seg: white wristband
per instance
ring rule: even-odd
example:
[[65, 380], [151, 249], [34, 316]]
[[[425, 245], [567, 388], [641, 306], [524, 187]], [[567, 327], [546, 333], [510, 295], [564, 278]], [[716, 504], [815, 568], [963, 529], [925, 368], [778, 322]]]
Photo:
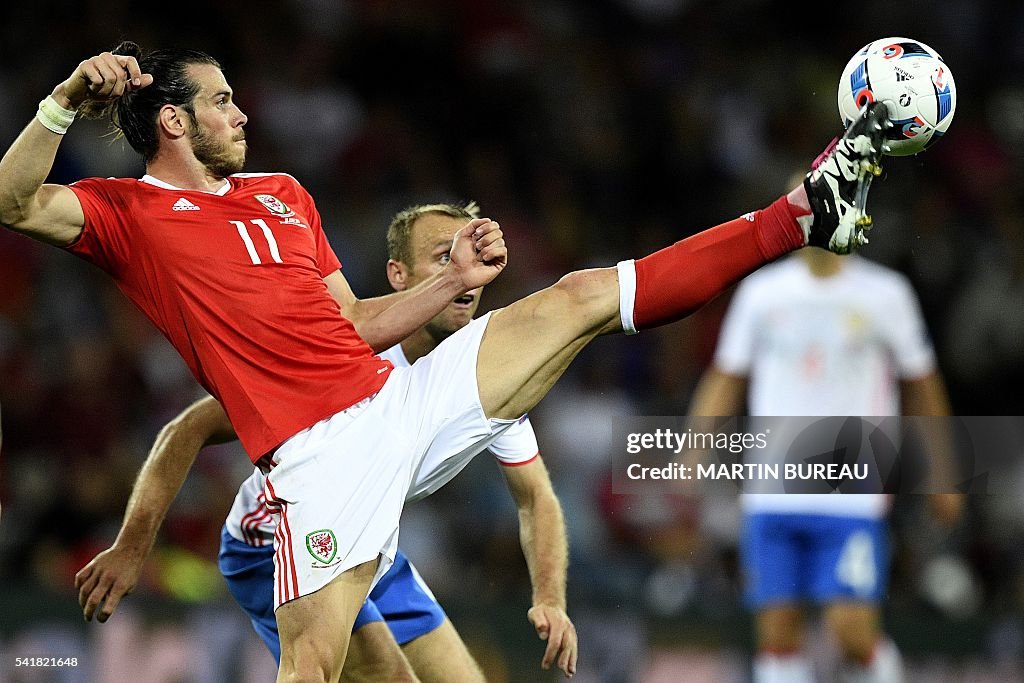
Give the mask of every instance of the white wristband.
[[42, 100], [39, 105], [36, 115], [37, 120], [45, 127], [49, 130], [60, 135], [64, 135], [75, 119], [77, 111], [63, 108], [51, 95]]

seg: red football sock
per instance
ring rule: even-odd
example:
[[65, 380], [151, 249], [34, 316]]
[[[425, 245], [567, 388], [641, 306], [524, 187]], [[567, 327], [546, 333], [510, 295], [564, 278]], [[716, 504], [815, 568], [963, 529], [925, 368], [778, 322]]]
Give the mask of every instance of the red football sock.
[[[648, 256], [635, 261], [635, 303], [631, 311], [623, 310], [623, 322], [627, 332], [656, 326], [678, 320], [692, 313], [757, 268], [805, 244], [804, 233], [796, 219], [809, 213], [791, 205], [784, 196], [768, 207], [704, 231]], [[620, 288], [633, 286], [628, 273], [623, 277], [624, 264], [620, 264]], [[627, 307], [632, 296], [623, 291], [622, 304]], [[628, 329], [630, 319], [634, 330]]]

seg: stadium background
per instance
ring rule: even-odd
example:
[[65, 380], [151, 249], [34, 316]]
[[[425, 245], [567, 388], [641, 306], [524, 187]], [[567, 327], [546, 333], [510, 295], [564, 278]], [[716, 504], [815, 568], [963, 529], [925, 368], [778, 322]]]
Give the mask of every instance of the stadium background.
[[[317, 0], [142, 5], [121, 0], [41, 1], [5, 4], [0, 31], [0, 137], [6, 145], [30, 118], [39, 99], [85, 58], [130, 37], [147, 48], [189, 44], [220, 58], [249, 121], [250, 170], [288, 170], [313, 192], [348, 279], [362, 296], [385, 293], [383, 229], [390, 214], [413, 202], [476, 199], [507, 232], [512, 264], [485, 295], [484, 306], [500, 306], [575, 269], [638, 255], [773, 200], [791, 171], [806, 165], [838, 128], [834, 92], [845, 60], [867, 41], [887, 35], [909, 35], [939, 48], [956, 75], [960, 100], [950, 135], [923, 157], [889, 161], [889, 178], [872, 192], [877, 235], [863, 253], [904, 271], [917, 285], [955, 405], [960, 414], [1021, 414], [1024, 401], [1024, 232], [1020, 223], [1024, 142], [1024, 5], [986, 1], [808, 4], [742, 0], [351, 1]], [[98, 271], [56, 250], [0, 230], [0, 399], [5, 445], [0, 467], [0, 680], [272, 680], [272, 664], [224, 589], [213, 565], [220, 526], [238, 482], [247, 474], [246, 459], [232, 446], [205, 451], [172, 511], [138, 589], [105, 626], [82, 624], [71, 581], [75, 571], [113, 539], [132, 480], [158, 428], [197, 395], [197, 387], [168, 345]], [[680, 415], [714, 345], [725, 297], [689, 320], [630, 339], [599, 339], [532, 415], [567, 516], [572, 547], [570, 610], [581, 632], [580, 681], [744, 680], [750, 652], [750, 628], [737, 596], [734, 501], [724, 495], [697, 499], [610, 496], [607, 486], [610, 419], [618, 415]], [[920, 680], [1007, 680], [1024, 677], [1024, 506], [1019, 499], [975, 497], [960, 528], [948, 537], [928, 521], [921, 500], [898, 500], [894, 522], [895, 555], [887, 621]], [[525, 618], [530, 593], [512, 505], [494, 464], [483, 457], [441, 493], [407, 511], [403, 544], [495, 681], [548, 680], [537, 667], [542, 650]], [[134, 155], [95, 124], [79, 122], [62, 147], [52, 180], [141, 173]], [[78, 656], [79, 667], [60, 671], [15, 669], [15, 656]], [[816, 637], [815, 656], [828, 659], [829, 645]]]

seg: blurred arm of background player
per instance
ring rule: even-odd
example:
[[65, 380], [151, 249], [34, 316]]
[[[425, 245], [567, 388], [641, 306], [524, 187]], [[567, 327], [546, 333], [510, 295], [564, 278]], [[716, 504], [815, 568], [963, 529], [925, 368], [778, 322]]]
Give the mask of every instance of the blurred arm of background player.
[[138, 475], [126, 508], [125, 516], [116, 540], [110, 548], [100, 553], [75, 575], [75, 583], [86, 620], [91, 620], [99, 605], [104, 603], [97, 616], [98, 621], [105, 622], [115, 610], [120, 600], [135, 588], [143, 565], [155, 542], [158, 530], [200, 450], [207, 445], [226, 442], [236, 438], [234, 430], [219, 403], [210, 396], [193, 404], [162, 429]]
[[[902, 415], [907, 416], [949, 416], [951, 412], [948, 396], [942, 376], [936, 370], [917, 379], [900, 381]], [[938, 488], [947, 489], [956, 483], [953, 477], [955, 459], [951, 430], [944, 420], [928, 420], [914, 423], [919, 426], [918, 433], [924, 444], [934, 474], [933, 481]], [[929, 496], [929, 503], [933, 516], [944, 526], [951, 526], [959, 520], [964, 504], [964, 494], [944, 493], [934, 493]]]
[[747, 392], [748, 381], [747, 377], [728, 374], [712, 366], [703, 375], [694, 392], [691, 402], [689, 414], [695, 416], [703, 417], [718, 416], [739, 416], [744, 409]]
[[532, 605], [527, 614], [541, 639], [548, 641], [542, 661], [542, 668], [548, 669], [557, 658], [557, 666], [568, 675], [575, 673], [578, 653], [577, 631], [566, 612], [566, 582], [568, 559], [568, 547], [563, 513], [558, 499], [554, 492], [546, 466], [539, 456], [526, 464], [501, 467], [518, 510], [521, 546], [528, 566], [533, 594]]
[[[748, 377], [723, 372], [715, 366], [710, 366], [704, 373], [694, 391], [688, 411], [689, 422], [688, 426], [696, 432], [716, 432], [722, 427], [721, 419], [743, 415], [745, 411], [748, 386]], [[710, 464], [714, 455], [714, 450], [695, 448], [685, 451], [681, 463], [695, 471], [697, 466]], [[703, 418], [719, 418], [714, 420]]]

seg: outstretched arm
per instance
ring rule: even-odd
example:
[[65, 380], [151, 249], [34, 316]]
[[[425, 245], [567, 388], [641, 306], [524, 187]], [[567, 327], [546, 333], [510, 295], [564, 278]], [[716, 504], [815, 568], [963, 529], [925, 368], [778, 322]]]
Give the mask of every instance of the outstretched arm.
[[80, 63], [70, 77], [55, 88], [52, 94], [41, 103], [39, 112], [10, 147], [0, 162], [0, 224], [44, 242], [64, 246], [74, 242], [84, 227], [84, 214], [80, 203], [73, 191], [62, 185], [43, 184], [51, 169], [65, 130], [81, 106], [88, 101], [103, 101], [115, 99], [128, 90], [144, 87], [152, 83], [152, 75], [142, 74], [135, 58], [106, 52]]
[[557, 666], [568, 676], [575, 674], [578, 652], [577, 631], [566, 613], [566, 584], [568, 552], [564, 520], [560, 504], [553, 490], [547, 470], [542, 459], [538, 457], [526, 464], [502, 467], [511, 493], [518, 508], [521, 544], [528, 565], [533, 591], [533, 604], [527, 616], [536, 629], [540, 638], [547, 641], [541, 667], [548, 669], [557, 658]]
[[343, 315], [352, 322], [360, 336], [377, 352], [387, 349], [403, 340], [421, 327], [462, 294], [487, 284], [497, 276], [507, 263], [507, 251], [498, 223], [485, 218], [472, 220], [455, 235], [449, 263], [436, 274], [410, 289], [375, 298], [357, 299], [341, 272], [337, 271], [324, 278], [329, 290], [341, 307]]
[[181, 487], [198, 453], [206, 445], [234, 440], [235, 433], [220, 404], [210, 396], [190, 406], [161, 430], [135, 482], [118, 536], [112, 546], [99, 554], [75, 575], [75, 585], [79, 592], [79, 600], [86, 620], [91, 620], [98, 607], [97, 621], [105, 622], [115, 610], [122, 597], [133, 590], [138, 580], [142, 566], [153, 546], [160, 526], [174, 498]]

